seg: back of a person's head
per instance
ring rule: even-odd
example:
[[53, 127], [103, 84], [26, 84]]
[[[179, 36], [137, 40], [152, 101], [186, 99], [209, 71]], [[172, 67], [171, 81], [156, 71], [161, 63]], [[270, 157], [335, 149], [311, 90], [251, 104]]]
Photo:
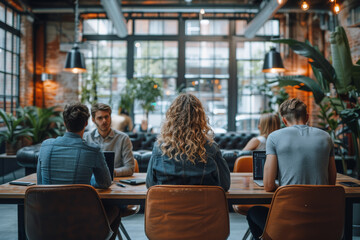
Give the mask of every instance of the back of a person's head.
[[266, 137], [272, 132], [279, 129], [280, 127], [280, 119], [277, 113], [265, 113], [260, 116], [260, 120], [259, 124], [260, 128], [260, 135], [264, 135]]
[[300, 100], [296, 98], [295, 98], [284, 101], [280, 106], [279, 109], [280, 115], [286, 119], [289, 122], [306, 121], [307, 115], [307, 106]]
[[79, 132], [84, 129], [88, 120], [90, 116], [88, 107], [86, 105], [76, 102], [78, 103], [75, 103], [67, 104], [64, 109], [63, 114], [64, 121], [66, 128], [69, 132]]
[[110, 116], [112, 112], [112, 111], [110, 106], [106, 104], [102, 103], [94, 103], [91, 108], [91, 112], [92, 118], [95, 118], [96, 112], [99, 111], [104, 111], [109, 112]]
[[196, 158], [200, 156], [201, 162], [206, 162], [206, 151], [204, 147], [207, 141], [212, 142], [212, 131], [208, 124], [208, 120], [200, 100], [193, 95], [188, 93], [179, 95], [172, 103], [166, 113], [166, 118], [162, 126], [160, 135], [159, 136], [159, 143], [163, 145], [161, 147], [164, 154], [176, 160], [183, 159], [183, 157], [194, 163]]

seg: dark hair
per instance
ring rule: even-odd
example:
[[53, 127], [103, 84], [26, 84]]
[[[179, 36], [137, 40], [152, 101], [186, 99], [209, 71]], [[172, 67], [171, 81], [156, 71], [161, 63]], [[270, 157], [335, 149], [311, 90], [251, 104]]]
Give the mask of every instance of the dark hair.
[[95, 118], [96, 112], [99, 111], [105, 111], [109, 112], [110, 116], [112, 112], [112, 111], [110, 106], [106, 104], [100, 103], [96, 103], [92, 105], [91, 110], [91, 114], [93, 118]]
[[63, 114], [64, 121], [66, 128], [69, 132], [78, 132], [84, 129], [89, 117], [90, 116], [88, 107], [86, 105], [76, 102], [78, 103], [75, 103], [67, 104], [64, 109]]
[[287, 121], [292, 122], [300, 120], [304, 121], [306, 120], [307, 112], [307, 106], [300, 100], [296, 98], [295, 98], [284, 101], [280, 106], [279, 109], [280, 115], [286, 119]]

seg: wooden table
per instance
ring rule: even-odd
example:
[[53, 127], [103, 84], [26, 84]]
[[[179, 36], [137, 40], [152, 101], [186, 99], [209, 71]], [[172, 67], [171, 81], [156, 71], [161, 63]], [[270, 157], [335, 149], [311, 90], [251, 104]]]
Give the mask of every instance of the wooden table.
[[[231, 173], [231, 185], [230, 190], [226, 194], [229, 204], [251, 204], [270, 203], [273, 195], [273, 193], [265, 192], [263, 187], [258, 187], [252, 180], [252, 173]], [[105, 190], [99, 189], [97, 190], [99, 195], [103, 202], [121, 204], [145, 204], [146, 195], [147, 189], [145, 185], [132, 186], [124, 184], [125, 188], [112, 184], [110, 188]], [[24, 197], [27, 187], [6, 184], [0, 185], [0, 204], [18, 204], [18, 231], [19, 239], [26, 239], [24, 228]], [[353, 203], [360, 203], [360, 187], [344, 187], [346, 195], [346, 209], [345, 232], [345, 239], [352, 239], [352, 229], [353, 207]], [[360, 181], [342, 174], [337, 174], [337, 182], [346, 181], [352, 181], [360, 184]], [[115, 178], [114, 182], [120, 179], [142, 178], [146, 178], [146, 173], [136, 173], [131, 177]], [[20, 179], [18, 181], [26, 181], [36, 183], [36, 174], [33, 174]]]

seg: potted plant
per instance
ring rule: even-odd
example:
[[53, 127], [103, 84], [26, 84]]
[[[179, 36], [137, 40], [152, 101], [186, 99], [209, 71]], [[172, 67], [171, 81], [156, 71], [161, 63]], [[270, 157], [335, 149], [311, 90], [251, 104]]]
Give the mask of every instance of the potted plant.
[[10, 113], [6, 113], [4, 110], [0, 109], [0, 116], [3, 121], [5, 125], [6, 129], [5, 131], [0, 131], [0, 140], [1, 144], [4, 140], [6, 143], [6, 153], [9, 155], [15, 155], [17, 151], [21, 146], [20, 138], [22, 137], [26, 137], [28, 138], [32, 135], [31, 130], [29, 127], [23, 127], [24, 118], [21, 116], [22, 117], [17, 117]]
[[[332, 33], [330, 43], [331, 43], [332, 65], [327, 60], [317, 49], [306, 42], [305, 43], [290, 39], [273, 40], [274, 42], [288, 44], [291, 49], [296, 53], [312, 60], [309, 62], [312, 68], [316, 81], [306, 76], [290, 76], [278, 77], [279, 86], [284, 86], [289, 85], [296, 86], [301, 90], [312, 92], [316, 103], [320, 106], [320, 117], [325, 120], [330, 133], [336, 142], [340, 144], [342, 143], [336, 138], [335, 131], [340, 124], [345, 124], [352, 133], [355, 149], [357, 162], [356, 173], [358, 178], [360, 175], [360, 144], [359, 140], [360, 132], [360, 124], [359, 120], [360, 112], [360, 104], [359, 100], [360, 94], [360, 60], [354, 65], [352, 61], [348, 40], [345, 32], [342, 27], [337, 27], [335, 32]], [[334, 96], [330, 91], [332, 85], [336, 92]]]
[[34, 106], [30, 106], [20, 110], [20, 114], [23, 118], [26, 126], [30, 128], [32, 144], [37, 144], [43, 141], [48, 138], [55, 137], [64, 134], [63, 118], [61, 116], [61, 112], [56, 110], [56, 106], [47, 108], [41, 108]]

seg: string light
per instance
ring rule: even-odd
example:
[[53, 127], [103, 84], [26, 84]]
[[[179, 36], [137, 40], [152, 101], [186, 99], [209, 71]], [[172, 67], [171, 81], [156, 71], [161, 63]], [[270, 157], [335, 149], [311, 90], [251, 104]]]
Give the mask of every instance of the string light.
[[307, 11], [309, 8], [309, 3], [305, 0], [303, 0], [302, 4], [301, 5], [301, 9], [305, 11]]

